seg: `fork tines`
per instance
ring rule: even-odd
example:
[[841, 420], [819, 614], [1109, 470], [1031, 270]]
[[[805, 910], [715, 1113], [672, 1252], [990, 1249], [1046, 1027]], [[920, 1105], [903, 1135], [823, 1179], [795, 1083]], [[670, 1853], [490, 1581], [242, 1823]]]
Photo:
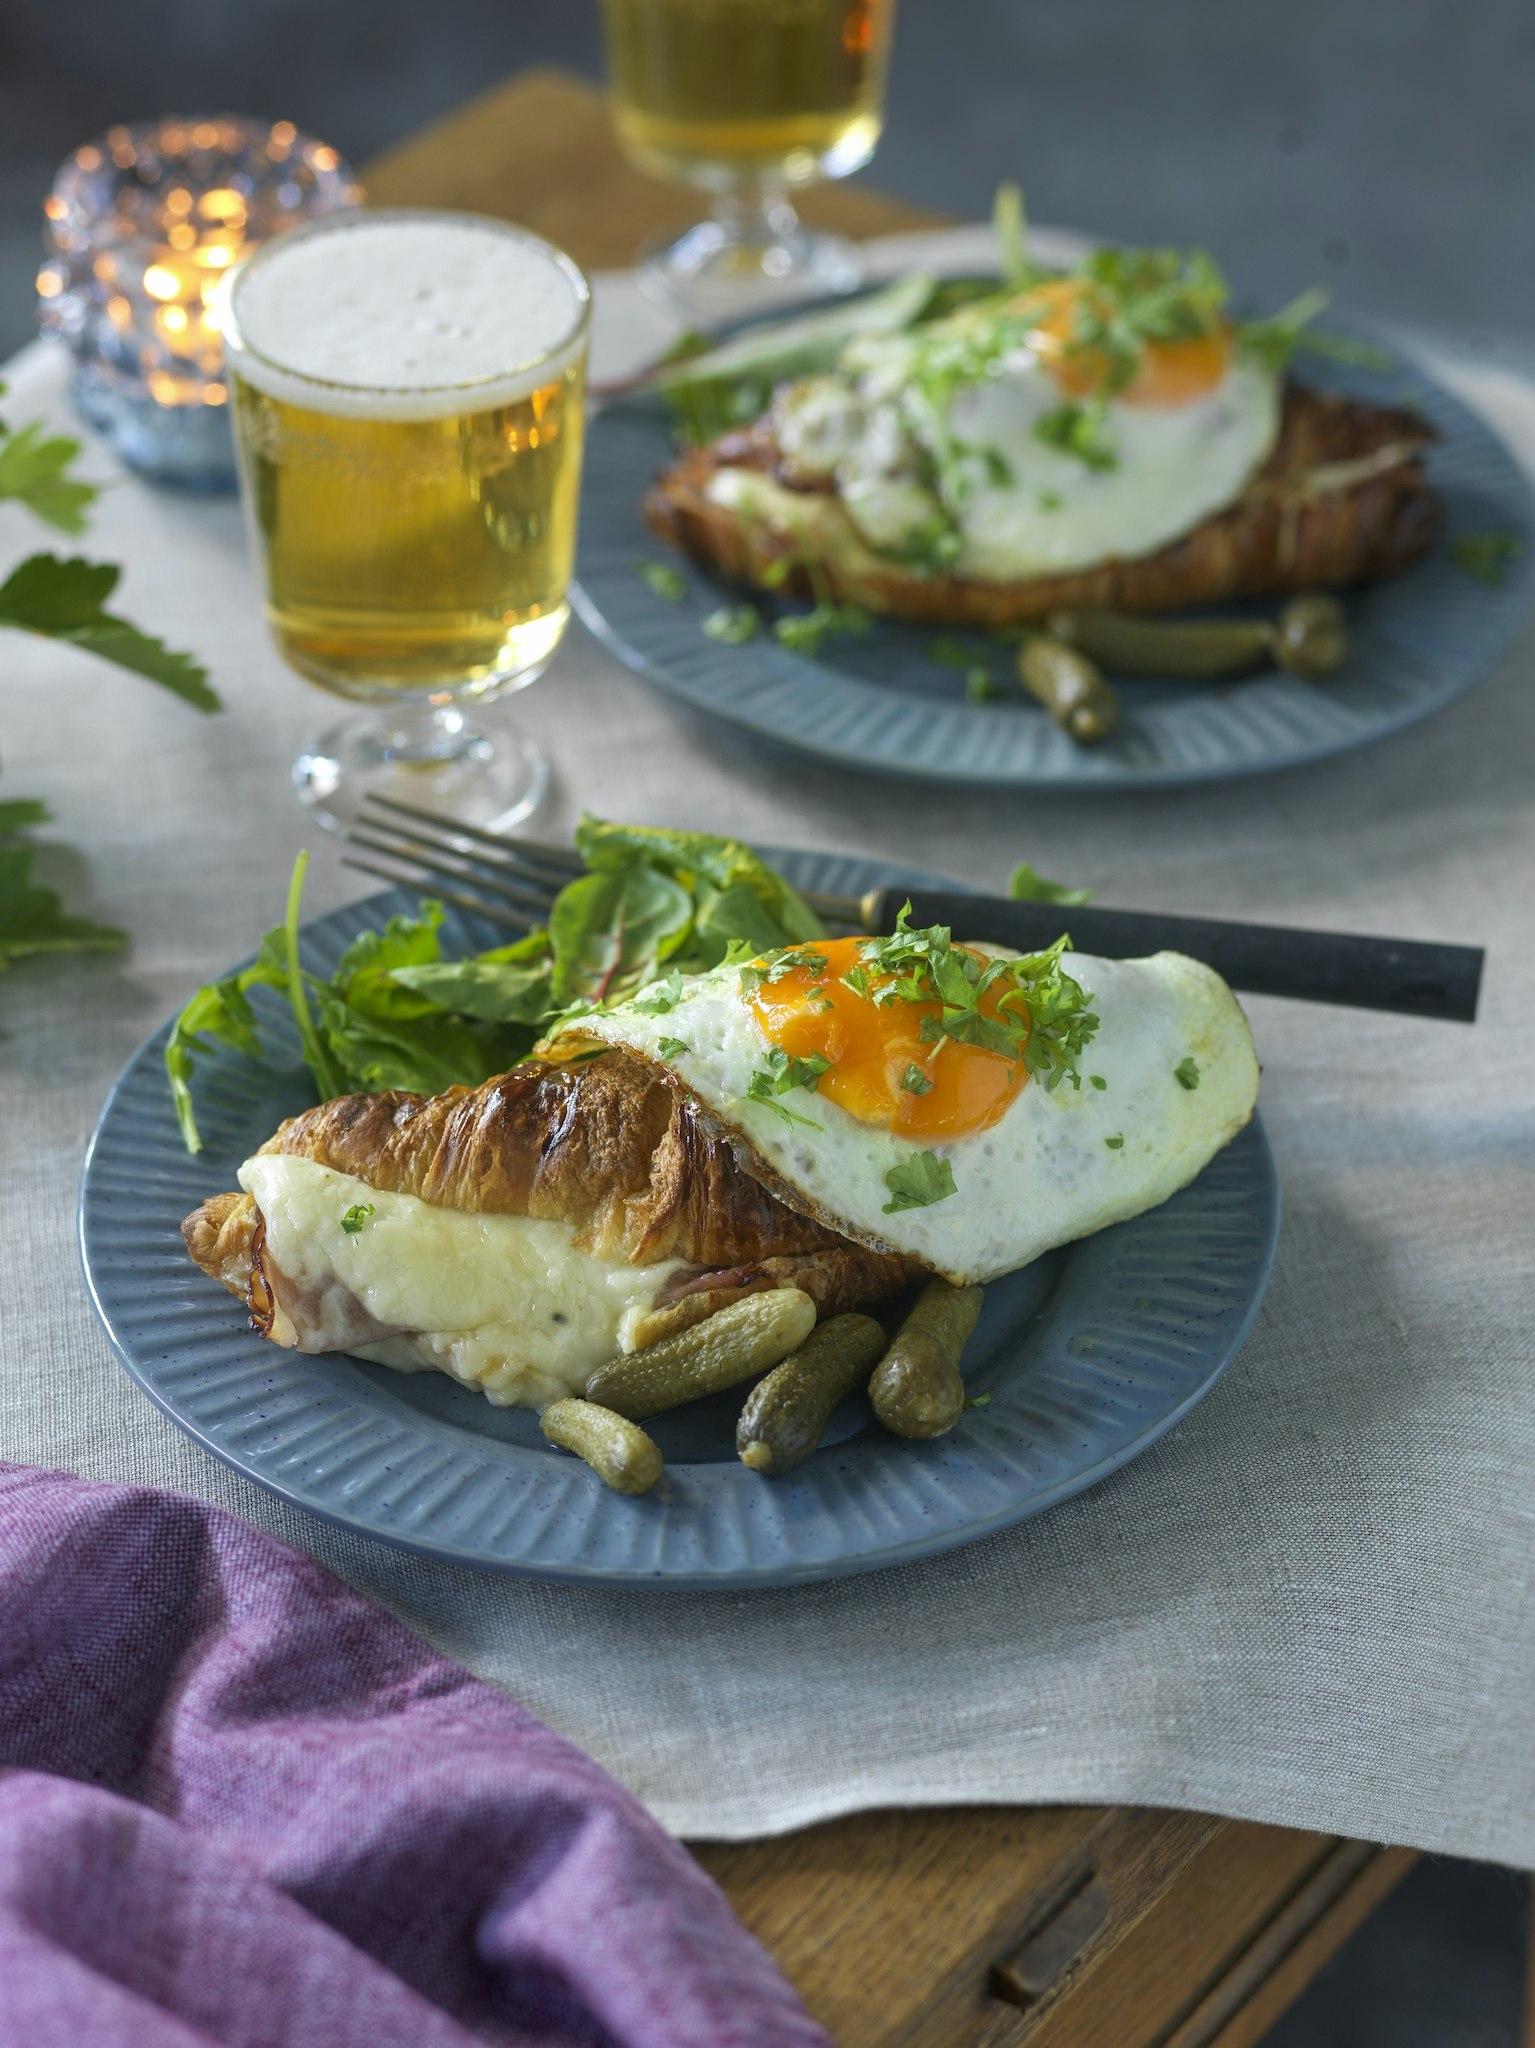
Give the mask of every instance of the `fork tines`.
[[348, 844], [389, 860], [389, 867], [344, 855], [342, 864], [396, 885], [431, 884], [437, 895], [454, 906], [519, 930], [547, 914], [551, 896], [583, 868], [579, 856], [572, 850], [504, 839], [481, 829], [380, 796], [369, 795], [365, 812], [345, 833]]

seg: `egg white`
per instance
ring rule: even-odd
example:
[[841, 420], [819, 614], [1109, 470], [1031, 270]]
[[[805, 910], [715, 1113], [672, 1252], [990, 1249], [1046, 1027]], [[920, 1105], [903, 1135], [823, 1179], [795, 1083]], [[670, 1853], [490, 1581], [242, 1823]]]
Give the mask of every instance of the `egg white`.
[[[982, 582], [1007, 582], [1153, 554], [1236, 500], [1272, 451], [1279, 430], [1281, 395], [1277, 376], [1240, 355], [1210, 393], [1182, 405], [1161, 408], [1109, 398], [1098, 437], [1114, 464], [1100, 469], [1039, 437], [1038, 423], [1065, 403], [1061, 387], [1032, 347], [1014, 349], [983, 382], [962, 387], [946, 405], [936, 406], [915, 376], [915, 346], [911, 336], [867, 337], [848, 350], [838, 371], [787, 385], [775, 397], [772, 420], [787, 467], [804, 482], [835, 480], [840, 504], [857, 535], [875, 554], [910, 556], [941, 526], [951, 521], [959, 542], [953, 573]], [[727, 468], [710, 481], [711, 496], [794, 531], [804, 515], [794, 493], [754, 477], [744, 504], [739, 481]], [[934, 468], [950, 480], [940, 498]]]
[[[746, 1094], [753, 1073], [763, 1068], [769, 1043], [740, 992], [739, 969], [725, 966], [686, 982], [674, 1008], [651, 1016], [629, 1004], [581, 1020], [579, 1031], [662, 1063], [735, 1134], [750, 1167], [795, 1205], [857, 1241], [910, 1256], [956, 1283], [982, 1282], [1027, 1264], [1045, 1251], [1155, 1207], [1191, 1180], [1250, 1119], [1257, 1097], [1258, 1067], [1246, 1019], [1228, 987], [1212, 970], [1180, 954], [1163, 953], [1131, 962], [1070, 955], [1069, 970], [1093, 994], [1100, 1025], [1083, 1058], [1081, 1089], [1028, 1082], [997, 1124], [985, 1131], [924, 1147], [856, 1118], [820, 1093], [796, 1088], [779, 1099], [806, 1123], [789, 1123]], [[928, 1206], [889, 1212], [888, 1171], [926, 1149], [950, 1164], [956, 1192]], [[1186, 1089], [1174, 1071], [1189, 1056], [1198, 1064], [1198, 1086]]]

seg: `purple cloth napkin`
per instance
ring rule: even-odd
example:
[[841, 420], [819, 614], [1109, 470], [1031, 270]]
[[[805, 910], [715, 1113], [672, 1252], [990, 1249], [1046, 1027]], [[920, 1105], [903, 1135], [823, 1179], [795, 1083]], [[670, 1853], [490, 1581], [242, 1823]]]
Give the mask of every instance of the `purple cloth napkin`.
[[505, 1696], [475, 1680], [308, 1558], [206, 1503], [164, 1491], [97, 1485], [0, 1461], [0, 2044], [14, 2048], [466, 2048], [471, 2041], [569, 2048], [830, 2048], [771, 1961], [696, 1864], [592, 1761]]

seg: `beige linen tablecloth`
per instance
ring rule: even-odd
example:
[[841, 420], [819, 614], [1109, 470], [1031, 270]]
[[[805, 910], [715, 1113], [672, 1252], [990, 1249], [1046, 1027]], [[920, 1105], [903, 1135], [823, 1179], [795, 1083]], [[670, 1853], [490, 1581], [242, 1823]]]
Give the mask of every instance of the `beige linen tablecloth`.
[[[1255, 1334], [1215, 1392], [1161, 1444], [1089, 1494], [1009, 1533], [929, 1562], [832, 1585], [740, 1596], [609, 1593], [482, 1575], [349, 1537], [270, 1500], [180, 1435], [118, 1368], [85, 1300], [74, 1237], [75, 1189], [84, 1145], [112, 1077], [144, 1035], [275, 920], [293, 852], [315, 833], [287, 795], [287, 762], [327, 706], [285, 671], [264, 638], [234, 505], [161, 494], [124, 480], [102, 500], [85, 552], [127, 562], [123, 608], [208, 660], [228, 711], [204, 720], [139, 681], [14, 634], [0, 641], [0, 792], [50, 797], [68, 854], [52, 866], [79, 904], [134, 930], [129, 957], [42, 963], [1, 979], [0, 1455], [200, 1493], [299, 1543], [592, 1751], [676, 1831], [720, 1838], [771, 1832], [862, 1805], [1077, 1800], [1179, 1806], [1525, 1863], [1535, 1862], [1535, 1394], [1531, 1374], [1531, 1219], [1535, 1212], [1535, 647], [1462, 703], [1399, 738], [1308, 770], [1201, 791], [1083, 799], [920, 790], [820, 768], [677, 712], [575, 631], [550, 674], [513, 707], [559, 765], [542, 832], [565, 830], [580, 809], [911, 860], [995, 887], [1020, 857], [1120, 904], [1481, 941], [1492, 947], [1483, 1020], [1474, 1031], [1253, 1001], [1266, 1119], [1283, 1182], [1286, 1223], [1273, 1285]], [[1535, 390], [1464, 366], [1454, 381], [1535, 464]], [[34, 349], [10, 368], [6, 416], [67, 421], [64, 364]], [[599, 345], [610, 370], [660, 336], [659, 324], [622, 283], [600, 293]], [[359, 891], [323, 845], [310, 881], [314, 913]], [[19, 513], [5, 512], [0, 563], [44, 543]]]

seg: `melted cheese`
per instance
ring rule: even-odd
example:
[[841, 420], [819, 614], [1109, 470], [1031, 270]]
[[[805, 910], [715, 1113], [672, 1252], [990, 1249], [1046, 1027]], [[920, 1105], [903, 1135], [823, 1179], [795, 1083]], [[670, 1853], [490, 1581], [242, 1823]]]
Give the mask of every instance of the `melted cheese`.
[[[280, 1306], [271, 1334], [304, 1351], [340, 1350], [402, 1370], [442, 1370], [500, 1405], [537, 1406], [578, 1391], [592, 1369], [631, 1345], [633, 1329], [681, 1261], [611, 1266], [579, 1250], [563, 1222], [510, 1215], [478, 1215], [437, 1207], [407, 1194], [387, 1193], [307, 1159], [270, 1153], [247, 1159], [238, 1176], [266, 1220], [266, 1265]], [[350, 1233], [341, 1221], [357, 1205], [373, 1211]]]

